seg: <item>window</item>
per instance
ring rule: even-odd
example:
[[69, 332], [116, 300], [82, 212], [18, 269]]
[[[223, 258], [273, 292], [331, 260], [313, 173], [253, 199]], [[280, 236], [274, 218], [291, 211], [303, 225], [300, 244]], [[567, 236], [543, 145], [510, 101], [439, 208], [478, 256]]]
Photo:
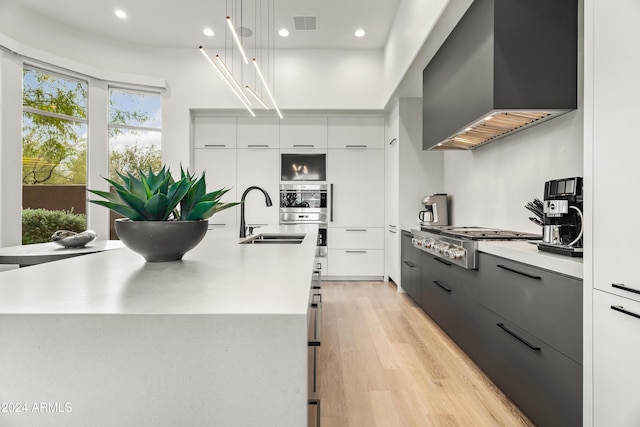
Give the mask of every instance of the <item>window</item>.
[[[26, 66], [23, 71], [22, 181], [23, 185], [23, 244], [36, 243], [50, 240], [51, 232], [60, 229], [70, 229], [74, 231], [83, 231], [86, 226], [85, 212], [86, 206], [87, 102], [87, 82], [76, 78]], [[38, 229], [40, 223], [51, 223], [52, 229]]]
[[110, 88], [109, 97], [110, 102], [109, 115], [110, 179], [120, 180], [115, 171], [137, 175], [138, 171], [151, 169], [157, 172], [162, 167], [161, 150], [161, 95], [156, 93]]

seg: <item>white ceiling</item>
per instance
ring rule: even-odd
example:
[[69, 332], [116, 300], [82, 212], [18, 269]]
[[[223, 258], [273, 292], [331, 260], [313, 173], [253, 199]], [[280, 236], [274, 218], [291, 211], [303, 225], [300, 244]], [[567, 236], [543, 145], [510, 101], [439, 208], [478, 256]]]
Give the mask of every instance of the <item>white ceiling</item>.
[[[262, 36], [252, 38], [261, 46], [266, 46], [268, 38], [266, 34], [267, 23], [276, 31], [282, 27], [288, 28], [291, 35], [287, 38], [275, 37], [275, 48], [383, 49], [401, 0], [174, 0], [9, 0], [61, 23], [84, 32], [91, 32], [108, 38], [125, 42], [157, 47], [192, 48], [201, 45], [210, 47], [222, 46], [230, 41], [230, 36], [226, 30], [225, 17], [231, 14], [238, 27], [240, 5], [243, 10], [242, 26], [252, 29]], [[317, 16], [317, 30], [294, 30], [293, 16]], [[263, 32], [253, 16], [253, 11], [262, 7], [262, 12]], [[113, 12], [118, 8], [124, 10], [128, 15], [125, 20], [118, 19]], [[210, 27], [215, 33], [214, 37], [205, 37], [202, 32], [205, 27]], [[367, 34], [361, 38], [354, 37], [356, 28], [363, 28]], [[250, 37], [245, 43], [253, 43]]]

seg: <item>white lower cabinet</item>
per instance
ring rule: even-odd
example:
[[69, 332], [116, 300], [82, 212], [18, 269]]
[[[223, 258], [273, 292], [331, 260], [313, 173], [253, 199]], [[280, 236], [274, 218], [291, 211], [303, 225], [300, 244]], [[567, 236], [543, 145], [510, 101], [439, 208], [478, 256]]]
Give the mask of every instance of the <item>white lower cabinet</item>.
[[640, 426], [640, 407], [638, 403], [637, 385], [640, 384], [640, 371], [637, 366], [640, 355], [640, 302], [594, 289], [593, 296], [593, 361], [594, 401], [593, 426]]
[[381, 277], [384, 273], [384, 249], [328, 249], [330, 262], [329, 267], [329, 276], [342, 277], [346, 276], [359, 277], [372, 277], [370, 276]]
[[329, 249], [384, 249], [384, 228], [378, 228], [352, 227], [350, 228], [330, 228], [330, 234]]
[[[239, 195], [236, 188], [236, 165], [237, 151], [235, 148], [229, 149], [222, 149], [210, 148], [200, 149], [196, 148], [194, 151], [194, 161], [195, 171], [200, 174], [206, 171], [206, 182], [208, 191], [212, 191], [224, 188], [230, 189], [222, 198], [223, 201], [230, 202], [238, 201]], [[238, 205], [213, 215], [209, 220], [210, 224], [216, 227], [231, 227], [237, 225], [236, 218], [236, 214], [239, 210]]]
[[349, 227], [347, 228], [329, 228], [328, 233], [328, 249], [330, 262], [328, 271], [330, 276], [380, 277], [384, 276], [384, 227]]

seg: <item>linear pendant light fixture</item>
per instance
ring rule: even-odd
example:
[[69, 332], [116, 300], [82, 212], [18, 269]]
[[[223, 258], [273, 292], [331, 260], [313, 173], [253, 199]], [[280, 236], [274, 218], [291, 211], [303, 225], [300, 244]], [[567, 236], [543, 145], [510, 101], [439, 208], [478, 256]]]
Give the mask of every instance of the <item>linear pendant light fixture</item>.
[[239, 92], [234, 86], [231, 79], [227, 75], [224, 70], [220, 68], [220, 66], [216, 64], [209, 54], [201, 45], [199, 48], [202, 53], [211, 65], [217, 70], [224, 80], [236, 95], [245, 107], [250, 113], [255, 118], [255, 114], [250, 107], [250, 106], [242, 97], [246, 97], [241, 91]]
[[[259, 65], [259, 60], [267, 59], [268, 74], [273, 83], [273, 66], [274, 47], [271, 33], [274, 29], [275, 15], [273, 8], [274, 0], [256, 0], [247, 3], [253, 5], [255, 10], [244, 9], [243, 0], [226, 0], [227, 4], [226, 25], [229, 31], [225, 33], [224, 55], [218, 54], [211, 56], [201, 45], [199, 48], [207, 60], [217, 71], [240, 100], [253, 117], [257, 117], [252, 108], [263, 108], [267, 110], [275, 109], [280, 119], [284, 118], [277, 105], [272, 91]], [[243, 25], [243, 18], [245, 22], [253, 19], [255, 26], [252, 30]], [[234, 50], [240, 51], [241, 57], [234, 60]], [[267, 92], [269, 105], [262, 97], [263, 90]], [[251, 53], [253, 66], [249, 65], [247, 52]], [[228, 46], [226, 39], [229, 32], [233, 39]], [[263, 34], [266, 34], [267, 41], [265, 50], [263, 44]], [[239, 28], [234, 25], [233, 15], [240, 24]], [[246, 81], [250, 76], [253, 81], [250, 83]], [[250, 97], [255, 99], [254, 104], [250, 101]], [[262, 14], [264, 4], [266, 13]], [[248, 40], [248, 44], [242, 45]]]

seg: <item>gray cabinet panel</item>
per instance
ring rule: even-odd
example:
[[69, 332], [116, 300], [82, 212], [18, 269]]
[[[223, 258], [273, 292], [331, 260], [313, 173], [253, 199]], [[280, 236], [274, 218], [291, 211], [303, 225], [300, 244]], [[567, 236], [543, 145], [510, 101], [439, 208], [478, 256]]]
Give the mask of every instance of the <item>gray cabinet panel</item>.
[[452, 264], [443, 262], [424, 252], [421, 252], [421, 264], [422, 268], [420, 305], [423, 309], [470, 357], [475, 358], [477, 345], [476, 341], [477, 305], [475, 295], [477, 286], [473, 279], [475, 270], [467, 270]]
[[402, 287], [413, 300], [419, 305], [421, 297], [420, 294], [420, 280], [421, 274], [420, 261], [420, 250], [414, 247], [411, 242], [412, 234], [406, 231], [402, 231], [401, 250], [401, 279]]
[[479, 271], [482, 283], [478, 290], [478, 302], [497, 313], [547, 344], [581, 364], [582, 360], [582, 282], [578, 280], [527, 265], [482, 253], [479, 259]]
[[476, 362], [482, 369], [537, 425], [548, 427], [582, 426], [582, 369], [580, 365], [525, 332], [512, 323], [480, 305], [478, 326], [479, 338], [482, 342]]

